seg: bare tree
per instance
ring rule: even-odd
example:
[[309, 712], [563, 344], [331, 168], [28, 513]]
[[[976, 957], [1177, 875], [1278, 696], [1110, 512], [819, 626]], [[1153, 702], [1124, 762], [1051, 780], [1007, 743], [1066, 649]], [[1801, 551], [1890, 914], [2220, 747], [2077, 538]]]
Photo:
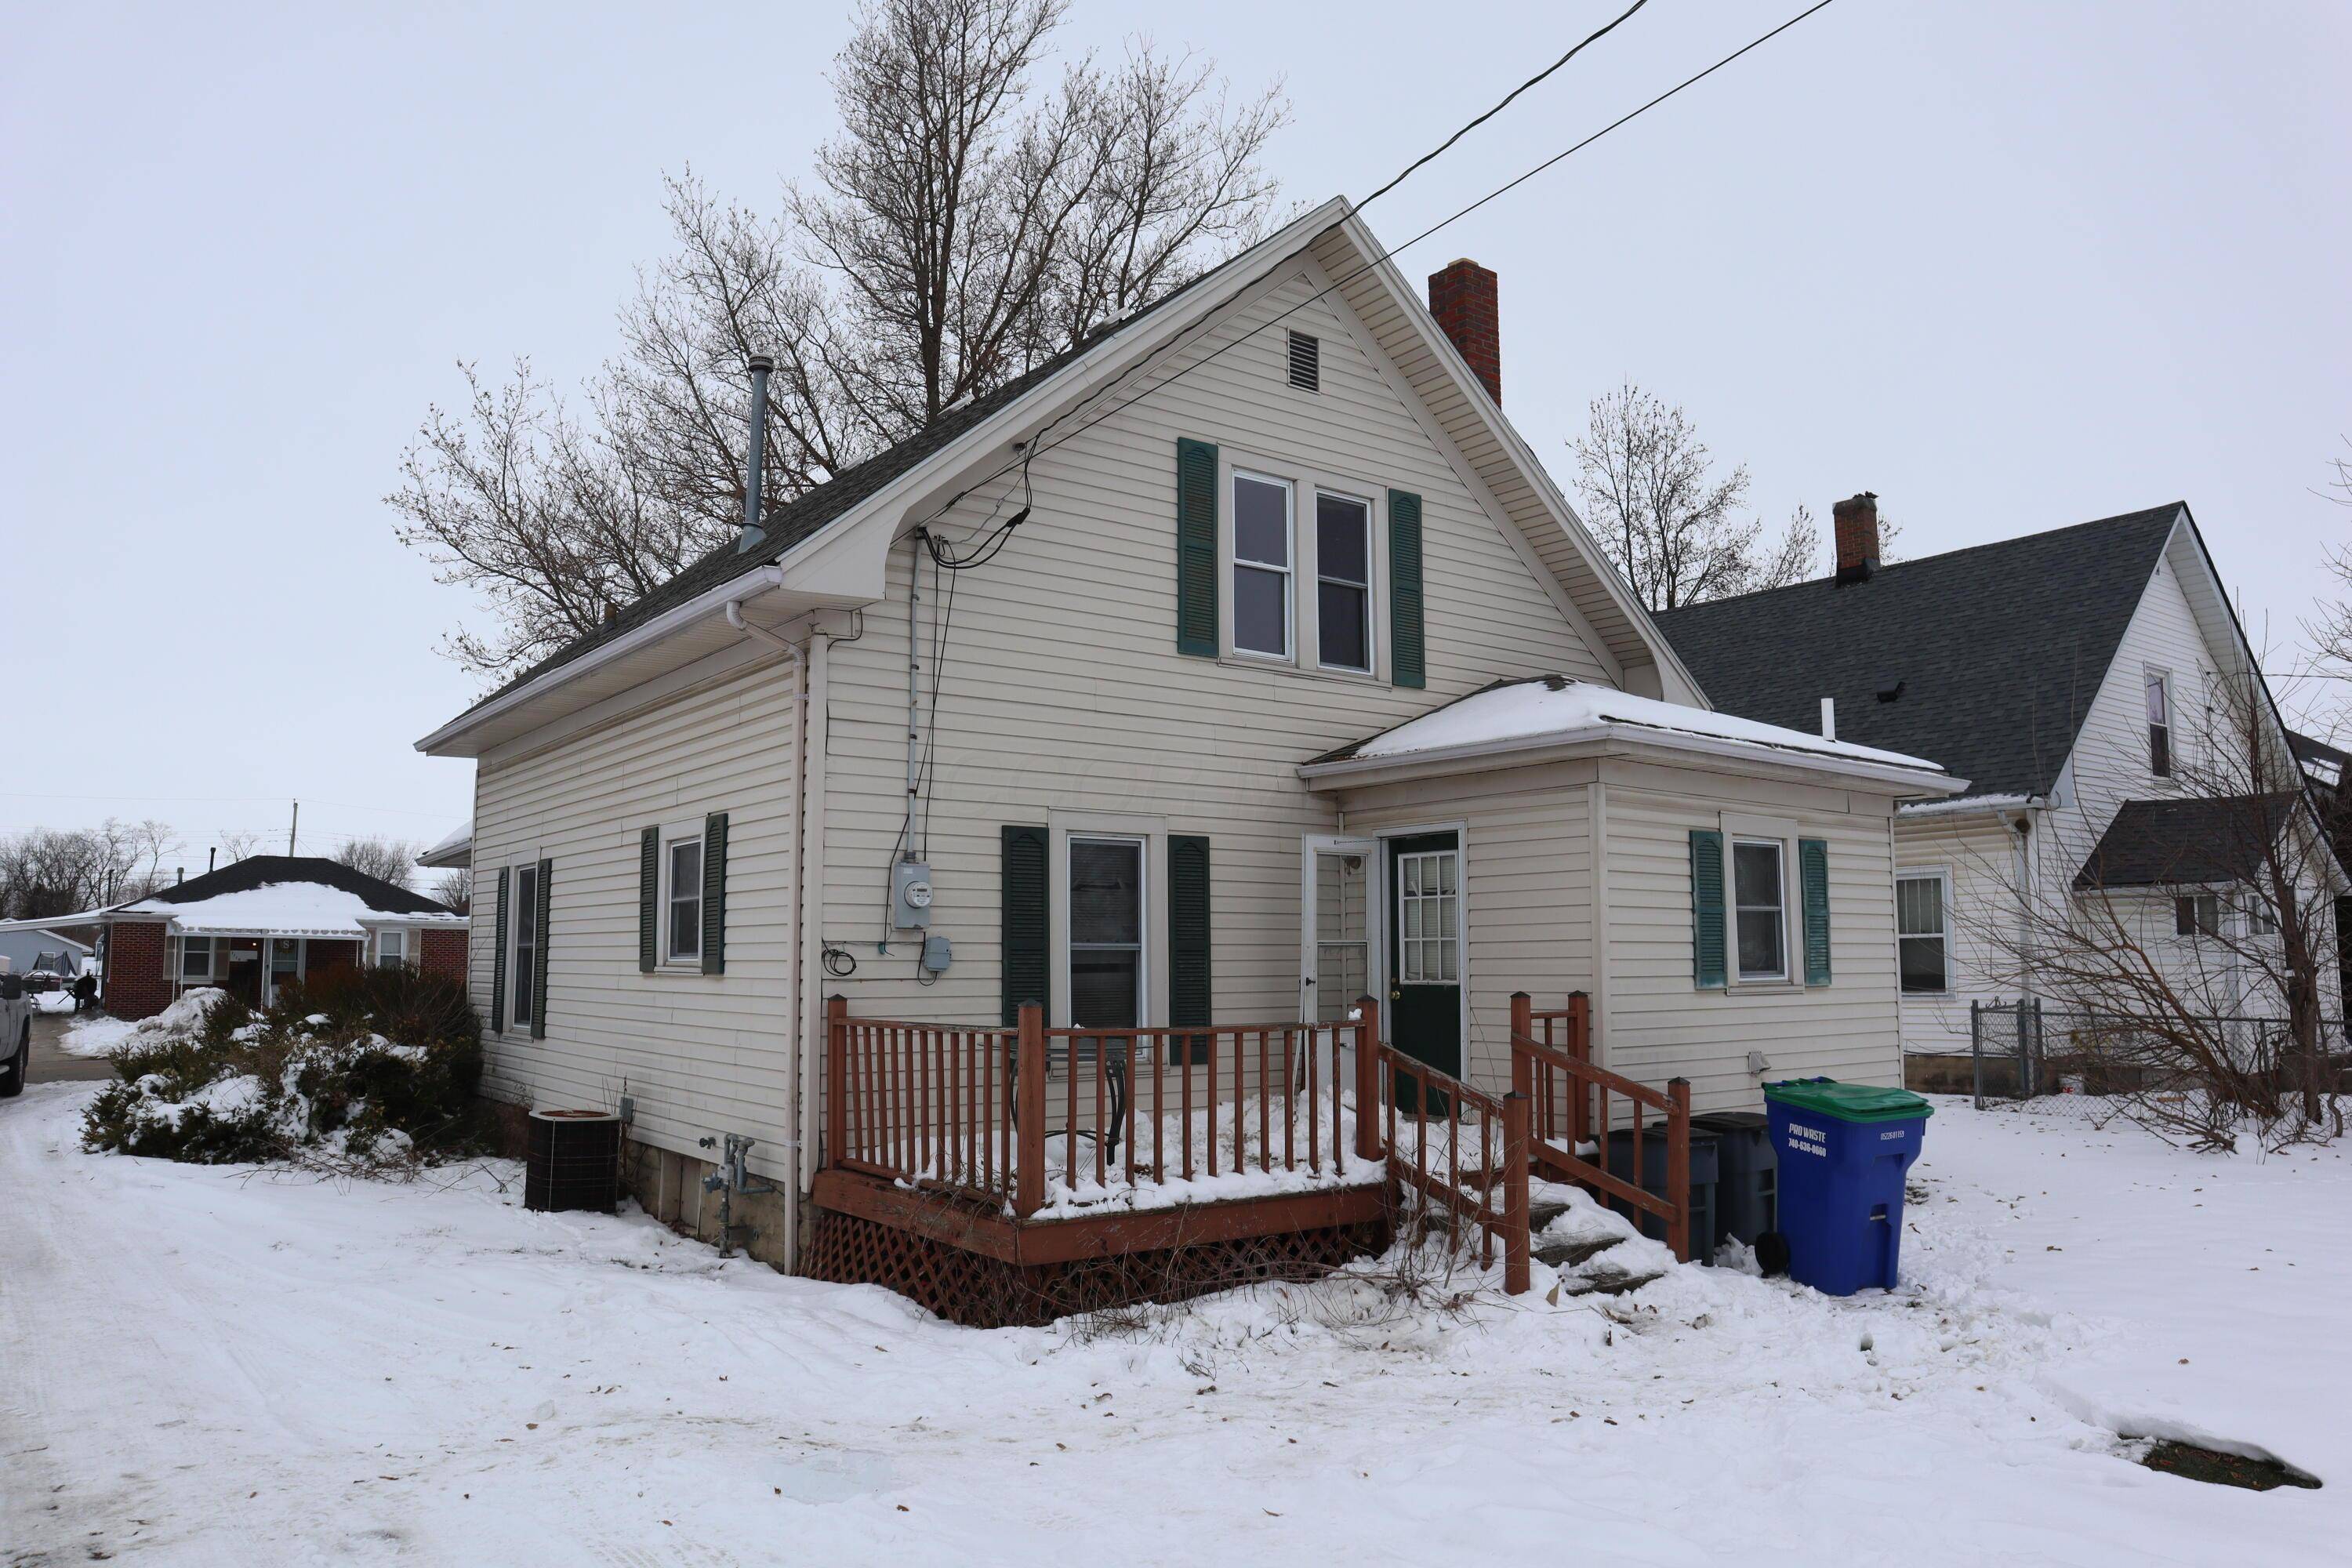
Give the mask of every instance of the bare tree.
[[777, 216], [719, 200], [689, 172], [666, 182], [673, 253], [643, 271], [621, 320], [621, 353], [572, 404], [519, 363], [504, 383], [489, 384], [468, 364], [466, 405], [429, 410], [391, 497], [399, 538], [487, 600], [495, 626], [453, 633], [445, 650], [485, 676], [509, 672], [582, 634], [730, 536], [743, 508], [744, 361], [755, 351], [776, 356], [766, 469], [781, 504], [1140, 307], [1265, 231], [1276, 194], [1259, 159], [1288, 112], [1277, 87], [1234, 102], [1207, 63], [1135, 44], [1116, 66], [1077, 59], [1048, 88], [1036, 83], [1067, 0], [871, 0], [831, 73], [842, 130], [819, 151], [812, 178], [788, 184]]
[[1809, 512], [1801, 506], [1777, 537], [1768, 539], [1762, 520], [1745, 515], [1750, 479], [1744, 465], [1718, 478], [1710, 452], [1682, 409], [1630, 383], [1590, 405], [1587, 432], [1570, 443], [1579, 466], [1578, 489], [1598, 542], [1625, 576], [1647, 608], [1662, 610], [1791, 584], [1810, 575], [1820, 551], [1819, 532]]
[[265, 840], [265, 835], [243, 830], [233, 830], [218, 835], [217, 839], [222, 865], [229, 865], [251, 857], [259, 851]]
[[470, 867], [447, 869], [436, 880], [432, 896], [446, 906], [459, 913], [469, 913], [473, 876]]
[[168, 826], [151, 820], [133, 826], [110, 818], [96, 828], [74, 830], [35, 829], [0, 837], [0, 919], [39, 919], [104, 907], [143, 896], [164, 884], [161, 862], [180, 847]]
[[[2321, 602], [2315, 618], [2305, 623], [2305, 630], [2319, 663], [2334, 668], [2327, 672], [2337, 676], [2352, 675], [2352, 546], [2338, 546], [2327, 552], [2326, 565], [2338, 583], [2339, 596]], [[2321, 493], [2339, 505], [2352, 508], [2352, 458], [2339, 456], [2329, 460], [2333, 477]], [[2346, 437], [2346, 446], [2352, 450], [2352, 437]]]
[[331, 858], [346, 867], [404, 889], [414, 888], [416, 858], [423, 847], [415, 843], [382, 837], [347, 839]]
[[2088, 822], [2057, 826], [2073, 847], [2093, 843], [2073, 893], [2030, 898], [2004, 868], [2005, 898], [1959, 915], [1998, 970], [1994, 981], [2034, 991], [2060, 1007], [2061, 1028], [2043, 1048], [2076, 1063], [2136, 1121], [2210, 1148], [2232, 1148], [2240, 1127], [2250, 1121], [2271, 1147], [2344, 1130], [2334, 1082], [2344, 1062], [2334, 902], [2344, 878], [2329, 837], [2256, 676], [2215, 676], [2211, 709], [2201, 731], [2172, 756], [2172, 775], [2184, 789], [2161, 843], [2114, 846]]

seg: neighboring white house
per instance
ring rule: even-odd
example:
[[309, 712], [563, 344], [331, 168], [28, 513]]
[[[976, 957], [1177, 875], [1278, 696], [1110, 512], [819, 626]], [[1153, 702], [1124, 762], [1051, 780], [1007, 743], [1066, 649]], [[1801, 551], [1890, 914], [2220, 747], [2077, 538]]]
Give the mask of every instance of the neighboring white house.
[[[688, 1164], [727, 1132], [757, 1137], [751, 1170], [803, 1194], [818, 1163], [824, 1000], [839, 994], [854, 1015], [995, 1026], [1033, 998], [1059, 1024], [1093, 1027], [1330, 1020], [1370, 989], [1400, 1048], [1499, 1088], [1511, 992], [1552, 1007], [1591, 993], [1601, 1059], [1649, 1083], [1685, 1075], [1701, 1107], [1754, 1106], [1764, 1072], [1898, 1081], [1893, 807], [1959, 787], [1931, 763], [1717, 714], [1500, 412], [1495, 276], [1464, 260], [1431, 279], [1435, 319], [1343, 202], [1330, 202], [1184, 289], [812, 493], [764, 510], [758, 527], [418, 742], [428, 753], [475, 758], [473, 988], [488, 1020], [487, 1089], [523, 1105], [631, 1108], [635, 1142]], [[794, 1258], [798, 1205], [785, 1205], [782, 1236], [753, 1238], [764, 1257]]]
[[[2210, 795], [2224, 681], [2250, 681], [2284, 763], [2289, 742], [2196, 524], [2182, 502], [1914, 561], [1880, 564], [1875, 498], [1863, 494], [1836, 506], [1838, 571], [1829, 578], [1668, 612], [1656, 618], [1682, 658], [1725, 710], [1794, 725], [1831, 715], [1838, 736], [1933, 758], [1971, 783], [1960, 797], [1906, 805], [1896, 819], [1905, 1048], [1915, 1054], [1969, 1050], [1971, 1002], [2042, 994], [2018, 910], [2025, 899], [2046, 910], [2095, 897], [2136, 919], [2151, 952], [2189, 973], [2213, 952], [2206, 931], [2254, 919], [2226, 851], [2249, 801]], [[2277, 999], [2243, 994], [2237, 1003], [2252, 1013], [2278, 1013]], [[2320, 857], [2324, 874], [2342, 878], [2333, 857]]]

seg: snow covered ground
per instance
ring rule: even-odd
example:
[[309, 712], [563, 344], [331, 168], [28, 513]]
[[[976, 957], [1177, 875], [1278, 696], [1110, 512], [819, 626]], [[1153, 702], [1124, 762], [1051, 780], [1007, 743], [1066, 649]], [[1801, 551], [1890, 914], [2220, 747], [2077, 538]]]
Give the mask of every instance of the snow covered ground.
[[[75, 1140], [87, 1086], [37, 1086], [0, 1112], [0, 1563], [289, 1563], [1299, 1562], [2263, 1563], [2344, 1563], [2352, 1545], [2352, 1380], [2339, 1346], [2352, 1281], [2352, 1163], [2335, 1151], [2233, 1163], [1941, 1101], [1916, 1178], [1901, 1292], [1838, 1302], [1730, 1270], [1681, 1269], [1624, 1299], [1496, 1296], [1458, 1313], [1391, 1311], [1369, 1285], [1271, 1290], [1202, 1303], [1135, 1337], [950, 1329], [879, 1290], [802, 1282], [679, 1239], [645, 1219], [526, 1215], [511, 1165], [410, 1184], [351, 1184], [82, 1154]], [[2194, 1433], [2264, 1448], [2325, 1479], [2326, 1489], [2251, 1493], [2157, 1474], [2126, 1462], [2116, 1427]]]

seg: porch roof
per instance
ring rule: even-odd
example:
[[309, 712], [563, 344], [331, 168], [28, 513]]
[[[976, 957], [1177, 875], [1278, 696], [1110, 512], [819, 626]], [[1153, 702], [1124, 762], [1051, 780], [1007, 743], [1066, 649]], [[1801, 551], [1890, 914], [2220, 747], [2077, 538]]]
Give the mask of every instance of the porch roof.
[[1717, 763], [1742, 759], [1878, 780], [1911, 795], [1948, 796], [1968, 787], [1935, 763], [1909, 755], [1832, 740], [1725, 713], [1646, 698], [1595, 683], [1551, 675], [1497, 681], [1402, 724], [1310, 760], [1298, 771], [1313, 786], [1335, 788], [1374, 770], [1401, 767], [1438, 773], [1489, 764], [1498, 757], [1608, 741], [1624, 741], [1704, 755]]

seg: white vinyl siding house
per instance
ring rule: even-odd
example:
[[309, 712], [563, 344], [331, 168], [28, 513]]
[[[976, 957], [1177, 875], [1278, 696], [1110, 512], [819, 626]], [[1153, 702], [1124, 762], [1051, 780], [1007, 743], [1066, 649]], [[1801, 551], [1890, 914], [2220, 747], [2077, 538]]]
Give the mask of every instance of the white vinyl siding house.
[[[765, 557], [706, 562], [636, 618], [443, 728], [425, 747], [477, 758], [475, 992], [487, 1015], [508, 1010], [488, 1039], [489, 1092], [520, 1104], [633, 1109], [632, 1140], [685, 1159], [726, 1132], [756, 1136], [752, 1173], [805, 1193], [819, 1151], [824, 1005], [838, 996], [853, 1016], [993, 1027], [1035, 999], [1055, 1026], [1251, 1024], [1341, 1016], [1360, 986], [1380, 992], [1397, 887], [1381, 858], [1410, 833], [1440, 829], [1436, 982], [1461, 988], [1463, 1070], [1491, 1086], [1506, 1080], [1509, 992], [1593, 994], [1608, 1054], [1611, 954], [1595, 963], [1591, 931], [1608, 923], [1591, 814], [1611, 762], [1458, 769], [1375, 799], [1307, 765], [1501, 681], [1545, 679], [1703, 710], [1703, 699], [1430, 320], [1335, 204], [1218, 278], [1225, 294], [1183, 294], [1078, 356], [1145, 356], [1159, 331], [1186, 334], [1128, 400], [1094, 404], [1021, 463], [1004, 455], [1087, 394], [1051, 380], [999, 410], [975, 405], [969, 432]], [[1895, 795], [1949, 784], [1906, 758], [1871, 782], [1822, 777], [1853, 762], [1683, 738], [1680, 767], [1628, 780], [1626, 910], [1654, 911], [1662, 958], [1679, 919], [1683, 997], [1654, 1017], [1635, 983], [1625, 1026], [1639, 1071], [1691, 1071], [1708, 1104], [1752, 1100], [1755, 1030], [1792, 1042], [1778, 1070], [1860, 1063], [1883, 1081], [1895, 1063], [1887, 831]], [[1690, 867], [1654, 883], [1638, 872], [1642, 810], [1684, 832], [1753, 808], [1828, 841], [1835, 984], [1692, 999]], [[497, 958], [496, 871], [544, 866], [548, 873], [544, 1011], [519, 1028]], [[985, 567], [941, 571], [911, 528], [964, 551], [1019, 516]], [[694, 889], [679, 837], [714, 813], [731, 825]], [[922, 868], [929, 899], [918, 925], [894, 915], [898, 861]], [[1316, 340], [1312, 391], [1294, 380], [1296, 332]], [[684, 947], [698, 897], [703, 963]], [[1796, 1050], [1809, 1010], [1823, 1050]]]

